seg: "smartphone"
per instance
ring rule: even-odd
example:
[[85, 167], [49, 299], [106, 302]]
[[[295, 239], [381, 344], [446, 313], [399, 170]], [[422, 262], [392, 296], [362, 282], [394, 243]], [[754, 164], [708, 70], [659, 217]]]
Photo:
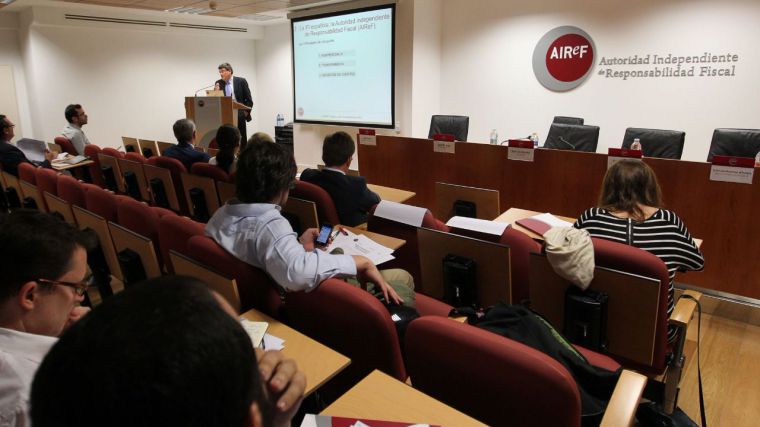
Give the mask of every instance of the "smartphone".
[[334, 226], [328, 223], [323, 223], [320, 227], [319, 234], [314, 243], [318, 246], [326, 246], [328, 243]]

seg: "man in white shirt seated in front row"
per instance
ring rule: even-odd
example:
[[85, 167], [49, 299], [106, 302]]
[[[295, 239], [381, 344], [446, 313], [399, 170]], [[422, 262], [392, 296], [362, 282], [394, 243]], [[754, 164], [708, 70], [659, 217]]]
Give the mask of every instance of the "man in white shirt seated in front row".
[[87, 250], [92, 244], [90, 235], [81, 231], [50, 214], [29, 210], [20, 210], [0, 216], [0, 296], [0, 426], [28, 426], [28, 408], [29, 390], [33, 376], [43, 358], [63, 330], [82, 316], [88, 309], [80, 306], [86, 287], [85, 277], [87, 273]]
[[88, 123], [88, 116], [80, 104], [69, 104], [65, 110], [65, 117], [68, 123], [61, 132], [61, 135], [68, 139], [72, 144], [77, 152], [78, 155], [84, 155], [84, 147], [90, 143], [83, 131], [81, 127]]

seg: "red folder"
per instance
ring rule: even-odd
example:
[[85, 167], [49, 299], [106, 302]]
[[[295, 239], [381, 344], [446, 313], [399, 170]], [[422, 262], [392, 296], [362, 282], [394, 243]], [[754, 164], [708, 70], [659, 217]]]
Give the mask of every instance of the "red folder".
[[548, 231], [551, 227], [550, 225], [542, 221], [532, 218], [525, 218], [516, 221], [516, 223], [537, 234], [542, 235]]

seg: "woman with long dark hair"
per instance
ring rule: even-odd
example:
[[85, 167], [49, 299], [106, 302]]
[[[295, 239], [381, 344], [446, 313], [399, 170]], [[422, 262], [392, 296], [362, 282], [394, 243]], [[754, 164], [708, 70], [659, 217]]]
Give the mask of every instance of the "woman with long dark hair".
[[237, 155], [241, 137], [240, 131], [235, 126], [228, 124], [220, 126], [216, 135], [216, 143], [219, 151], [216, 156], [209, 159], [209, 164], [215, 165], [219, 167], [229, 174], [234, 173], [236, 169]]

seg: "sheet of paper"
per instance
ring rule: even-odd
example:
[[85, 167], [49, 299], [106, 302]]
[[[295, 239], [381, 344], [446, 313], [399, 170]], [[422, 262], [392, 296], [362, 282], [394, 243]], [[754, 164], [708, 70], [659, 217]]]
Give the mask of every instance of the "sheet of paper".
[[505, 223], [466, 217], [454, 216], [445, 224], [452, 227], [469, 230], [494, 235], [501, 236], [502, 234], [509, 224]]
[[284, 344], [285, 340], [270, 334], [266, 333], [263, 338], [264, 348], [266, 351], [273, 350], [281, 350], [285, 348]]
[[375, 216], [399, 222], [416, 227], [421, 226], [425, 214], [427, 210], [424, 208], [383, 200], [377, 205], [373, 216]]
[[376, 266], [395, 258], [392, 256], [393, 250], [387, 247], [383, 246], [363, 235], [357, 235], [348, 230], [343, 229], [344, 232], [340, 232], [334, 240], [328, 250], [331, 251], [337, 248], [342, 249], [344, 254], [351, 255], [360, 255], [368, 257]]
[[536, 215], [531, 218], [541, 221], [553, 227], [572, 227], [573, 225], [572, 223], [562, 220], [553, 215], [549, 213], [544, 213], [542, 214]]
[[16, 144], [17, 148], [22, 151], [29, 161], [34, 162], [41, 162], [45, 161], [45, 152], [47, 148], [46, 142], [27, 138], [21, 138]]
[[268, 327], [268, 322], [256, 322], [245, 319], [241, 319], [241, 324], [246, 332], [247, 332], [253, 343], [254, 347], [260, 347], [265, 334]]

